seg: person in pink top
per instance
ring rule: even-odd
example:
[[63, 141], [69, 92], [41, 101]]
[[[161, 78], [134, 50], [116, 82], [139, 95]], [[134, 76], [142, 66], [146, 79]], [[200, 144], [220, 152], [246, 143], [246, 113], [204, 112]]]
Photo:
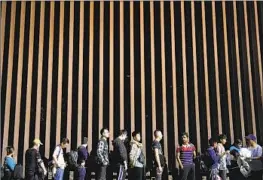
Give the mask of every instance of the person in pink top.
[[227, 154], [229, 154], [229, 151], [226, 151], [224, 145], [226, 144], [227, 140], [227, 139], [226, 135], [222, 134], [220, 135], [219, 135], [218, 139], [219, 141], [217, 147], [217, 152], [220, 157], [219, 164], [219, 174], [222, 180], [226, 180], [227, 178], [227, 171], [228, 173], [227, 164]]

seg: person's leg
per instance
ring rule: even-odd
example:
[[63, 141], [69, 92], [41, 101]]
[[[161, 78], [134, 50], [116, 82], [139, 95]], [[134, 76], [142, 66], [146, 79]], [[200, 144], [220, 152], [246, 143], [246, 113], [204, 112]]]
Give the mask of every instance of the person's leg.
[[131, 174], [132, 172], [131, 176], [132, 177], [128, 179], [132, 180], [141, 180], [142, 178], [142, 174], [141, 169], [143, 168], [135, 167], [131, 169]]
[[35, 180], [35, 178], [34, 174], [26, 174], [25, 179], [28, 180]]
[[187, 180], [188, 179], [188, 175], [191, 169], [191, 166], [185, 166], [181, 171], [181, 180]]
[[83, 167], [82, 167], [78, 169], [78, 180], [84, 180], [86, 175], [86, 169]]
[[124, 174], [126, 173], [124, 169], [124, 167], [125, 166], [121, 165], [119, 167], [117, 178], [117, 180], [121, 180], [125, 179], [125, 175]]
[[97, 170], [95, 174], [96, 178], [96, 180], [100, 180], [101, 178], [101, 166], [98, 165], [97, 168]]
[[195, 164], [193, 164], [191, 168], [191, 180], [195, 180]]
[[128, 180], [134, 180], [134, 168], [129, 168], [128, 173]]
[[144, 169], [142, 168], [138, 168], [138, 173], [137, 180], [143, 180], [143, 173]]
[[63, 180], [64, 173], [64, 169], [58, 168], [57, 167], [56, 175], [55, 173], [54, 180]]
[[219, 172], [219, 176], [220, 176], [222, 180], [227, 180], [227, 170], [220, 170]]
[[106, 180], [107, 174], [107, 166], [102, 166], [104, 165], [98, 167], [97, 180]]
[[125, 180], [126, 178], [127, 169], [126, 171], [123, 165], [123, 175], [122, 180]]

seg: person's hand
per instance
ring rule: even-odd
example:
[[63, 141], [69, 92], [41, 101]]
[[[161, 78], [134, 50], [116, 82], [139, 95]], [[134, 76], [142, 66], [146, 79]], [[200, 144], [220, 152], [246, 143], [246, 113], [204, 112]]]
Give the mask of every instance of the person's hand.
[[125, 170], [128, 170], [127, 162], [125, 160], [124, 165]]
[[180, 169], [183, 169], [184, 168], [183, 165], [179, 165]]
[[44, 170], [44, 176], [48, 175], [47, 174], [47, 170], [45, 168]]
[[157, 172], [161, 173], [162, 171], [163, 173], [163, 168], [162, 167], [158, 167], [157, 170]]
[[228, 150], [227, 149], [226, 154], [230, 154], [230, 151]]

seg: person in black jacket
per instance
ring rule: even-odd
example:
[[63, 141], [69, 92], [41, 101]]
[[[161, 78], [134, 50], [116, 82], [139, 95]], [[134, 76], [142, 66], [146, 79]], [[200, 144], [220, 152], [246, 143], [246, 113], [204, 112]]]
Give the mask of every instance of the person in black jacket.
[[117, 166], [119, 170], [118, 171], [118, 180], [125, 180], [126, 174], [128, 168], [127, 163], [128, 159], [127, 150], [125, 146], [124, 142], [127, 137], [127, 131], [125, 130], [121, 130], [118, 137], [113, 141], [114, 153], [115, 156], [113, 157], [115, 158], [114, 161], [115, 161]]
[[[35, 139], [33, 142], [33, 147], [27, 150], [25, 156], [25, 179], [28, 180], [37, 180], [44, 179], [44, 175], [45, 177], [47, 175], [47, 171], [41, 158], [41, 156], [39, 152], [39, 149], [40, 145], [43, 145], [39, 139]], [[44, 172], [41, 172], [42, 171]]]

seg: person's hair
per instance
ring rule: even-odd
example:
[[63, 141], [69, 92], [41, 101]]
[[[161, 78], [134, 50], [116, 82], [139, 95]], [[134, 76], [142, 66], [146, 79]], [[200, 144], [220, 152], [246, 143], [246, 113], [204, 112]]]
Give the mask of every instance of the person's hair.
[[210, 138], [209, 141], [209, 145], [212, 146], [215, 144], [213, 143], [217, 143], [217, 140], [214, 138]]
[[104, 131], [109, 129], [107, 128], [103, 128], [100, 130], [100, 134], [103, 135]]
[[14, 147], [10, 146], [6, 147], [7, 156], [8, 155], [9, 155], [13, 153], [14, 151]]
[[119, 136], [126, 135], [127, 135], [127, 131], [123, 129], [124, 130], [120, 130], [119, 135]]
[[157, 137], [158, 132], [162, 132], [160, 130], [156, 129], [154, 132], [154, 136]]
[[187, 132], [183, 132], [185, 133], [182, 133], [182, 137], [185, 136], [188, 138], [189, 138], [189, 134]]
[[63, 138], [61, 142], [63, 144], [69, 144], [69, 139], [67, 138]]
[[234, 142], [234, 144], [239, 145], [237, 144], [242, 144], [242, 141], [240, 139], [236, 139]]
[[132, 132], [132, 137], [135, 137], [137, 134], [141, 134], [140, 133], [139, 131], [136, 131]]
[[82, 144], [87, 144], [88, 142], [88, 137], [83, 137]]
[[219, 142], [220, 141], [224, 139], [227, 139], [227, 136], [224, 134], [220, 134], [218, 137]]

